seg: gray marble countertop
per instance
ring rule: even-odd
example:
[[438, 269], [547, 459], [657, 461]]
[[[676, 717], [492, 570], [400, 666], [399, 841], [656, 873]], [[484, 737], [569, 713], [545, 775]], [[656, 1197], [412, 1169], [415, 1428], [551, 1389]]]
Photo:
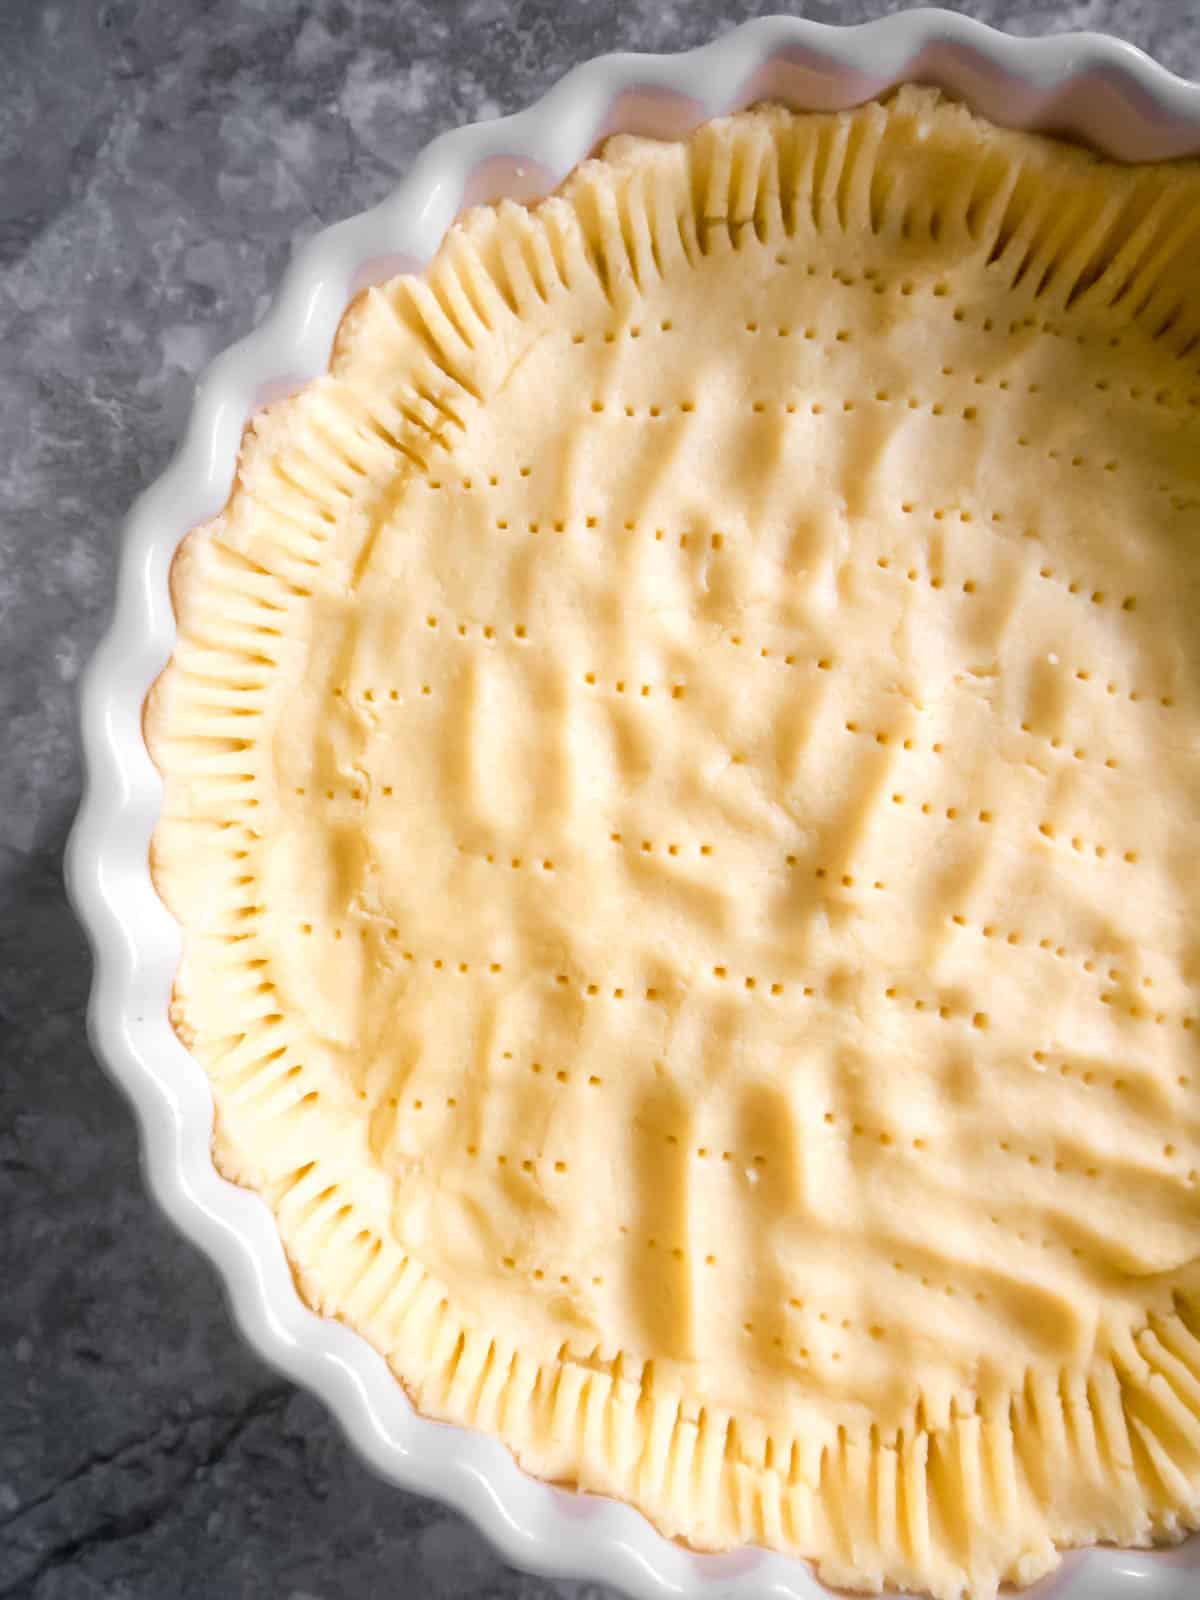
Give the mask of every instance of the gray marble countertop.
[[[60, 1600], [274, 1597], [305, 1600], [415, 1593], [436, 1597], [584, 1595], [586, 1585], [545, 1583], [510, 1571], [456, 1514], [378, 1482], [358, 1463], [321, 1407], [267, 1371], [235, 1335], [212, 1269], [157, 1216], [142, 1192], [133, 1119], [90, 1055], [82, 1027], [89, 961], [63, 896], [60, 855], [80, 789], [73, 686], [107, 616], [121, 516], [138, 490], [161, 470], [183, 425], [198, 369], [261, 315], [295, 240], [384, 196], [424, 143], [442, 128], [523, 107], [579, 59], [613, 48], [674, 49], [701, 42], [746, 16], [784, 8], [781, 0], [460, 0], [219, 0], [209, 3], [4, 0], [0, 12], [0, 574], [0, 1182], [0, 1596]], [[1117, 32], [1182, 74], [1200, 76], [1200, 0], [979, 0], [958, 9], [1027, 34], [1077, 26]], [[816, 0], [795, 9], [827, 21], [861, 21], [885, 6]]]

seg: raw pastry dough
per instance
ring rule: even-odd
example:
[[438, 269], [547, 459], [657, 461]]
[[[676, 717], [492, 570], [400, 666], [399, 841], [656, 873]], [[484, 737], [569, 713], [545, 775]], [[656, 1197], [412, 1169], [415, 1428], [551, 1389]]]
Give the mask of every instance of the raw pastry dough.
[[365, 1333], [426, 1412], [499, 1433], [532, 1472], [631, 1500], [666, 1532], [705, 1549], [753, 1541], [809, 1556], [829, 1583], [983, 1596], [1051, 1569], [1058, 1545], [1174, 1538], [1200, 1521], [1199, 1015], [1200, 557], [1200, 173], [1195, 166], [1120, 168], [1065, 145], [997, 130], [924, 89], [836, 116], [763, 109], [706, 125], [686, 144], [615, 138], [543, 205], [476, 209], [453, 229], [429, 271], [370, 290], [346, 318], [330, 375], [255, 419], [226, 512], [186, 541], [174, 570], [179, 645], [148, 706], [147, 731], [167, 786], [153, 869], [186, 934], [174, 1017], [213, 1082], [220, 1167], [268, 1197], [304, 1295]]

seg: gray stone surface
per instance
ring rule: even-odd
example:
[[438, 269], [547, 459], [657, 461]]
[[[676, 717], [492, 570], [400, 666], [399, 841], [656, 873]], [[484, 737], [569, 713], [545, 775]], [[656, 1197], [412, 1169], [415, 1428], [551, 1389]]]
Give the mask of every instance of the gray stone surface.
[[[162, 468], [183, 424], [195, 375], [206, 360], [260, 317], [295, 240], [380, 198], [437, 130], [524, 106], [578, 59], [616, 47], [679, 49], [777, 4], [594, 0], [362, 0], [64, 3], [0, 2], [0, 1040], [0, 1597], [70, 1600], [264, 1596], [308, 1600], [418, 1592], [434, 1597], [584, 1594], [511, 1573], [456, 1515], [373, 1480], [318, 1405], [274, 1377], [238, 1342], [212, 1270], [158, 1218], [141, 1192], [133, 1121], [91, 1058], [82, 1030], [88, 959], [63, 897], [60, 858], [80, 783], [72, 709], [75, 680], [109, 608], [120, 517], [137, 491]], [[1127, 36], [1180, 73], [1200, 75], [1200, 5], [1169, 0], [981, 1], [959, 8], [1027, 34], [1076, 25]], [[861, 21], [878, 7], [830, 0], [797, 8], [824, 20]]]

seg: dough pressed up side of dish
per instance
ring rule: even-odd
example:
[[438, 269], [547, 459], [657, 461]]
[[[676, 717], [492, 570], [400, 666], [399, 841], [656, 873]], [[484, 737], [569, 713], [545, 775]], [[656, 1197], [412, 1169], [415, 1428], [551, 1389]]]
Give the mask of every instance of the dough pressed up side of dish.
[[1200, 169], [1118, 166], [1048, 139], [999, 131], [927, 89], [833, 116], [761, 108], [706, 125], [684, 144], [617, 137], [536, 209], [508, 203], [467, 213], [426, 272], [369, 290], [346, 317], [329, 374], [254, 419], [228, 507], [182, 546], [173, 574], [179, 642], [147, 706], [147, 737], [166, 784], [152, 868], [185, 937], [173, 1021], [213, 1082], [217, 1163], [269, 1201], [304, 1297], [368, 1337], [424, 1412], [498, 1434], [532, 1473], [631, 1501], [666, 1533], [704, 1550], [757, 1543], [808, 1557], [830, 1584], [982, 1597], [1049, 1571], [1066, 1545], [1174, 1540], [1200, 1524], [1200, 1190], [1196, 797], [1200, 790]]

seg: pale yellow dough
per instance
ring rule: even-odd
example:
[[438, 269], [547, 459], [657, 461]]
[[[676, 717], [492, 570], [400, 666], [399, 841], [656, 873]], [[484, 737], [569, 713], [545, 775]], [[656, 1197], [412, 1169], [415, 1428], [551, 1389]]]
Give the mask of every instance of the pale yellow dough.
[[827, 1582], [979, 1597], [1046, 1572], [1064, 1544], [1175, 1538], [1200, 1522], [1200, 999], [1200, 292], [1200, 168], [1120, 168], [1051, 141], [1001, 132], [921, 89], [847, 114], [798, 116], [771, 107], [707, 125], [687, 144], [616, 139], [534, 211], [510, 203], [466, 215], [427, 272], [368, 292], [345, 321], [331, 373], [255, 419], [227, 511], [187, 540], [174, 571], [180, 638], [146, 721], [167, 785], [153, 868], [186, 936], [175, 1020], [212, 1080], [221, 1168], [268, 1198], [304, 1294], [380, 1348], [423, 1411], [498, 1433], [532, 1472], [631, 1500], [665, 1532], [703, 1548], [758, 1542], [811, 1557]]

